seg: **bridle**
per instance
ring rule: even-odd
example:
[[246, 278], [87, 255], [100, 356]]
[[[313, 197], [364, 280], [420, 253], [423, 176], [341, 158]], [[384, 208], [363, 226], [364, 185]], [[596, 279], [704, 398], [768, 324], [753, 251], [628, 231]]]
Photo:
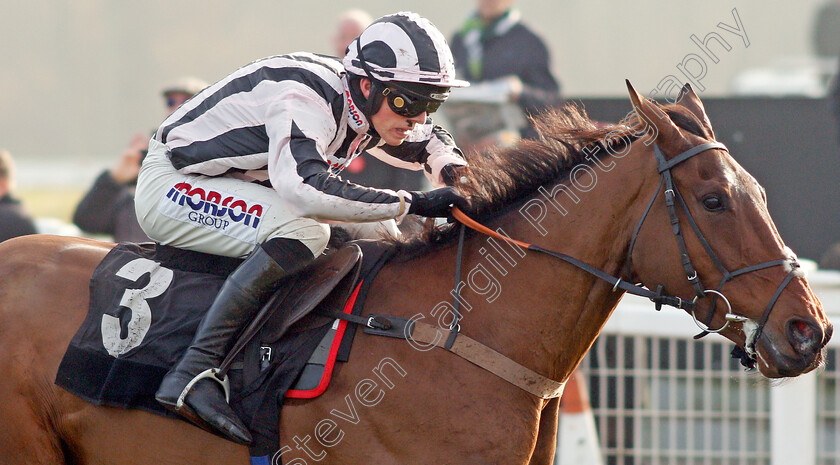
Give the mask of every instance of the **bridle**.
[[[755, 361], [755, 344], [762, 333], [772, 311], [781, 293], [792, 279], [798, 275], [799, 263], [793, 258], [783, 258], [749, 266], [731, 271], [724, 266], [697, 225], [683, 197], [675, 185], [671, 170], [683, 162], [707, 150], [715, 149], [728, 150], [721, 142], [711, 142], [698, 145], [683, 152], [670, 160], [666, 160], [658, 145], [654, 143], [654, 151], [661, 180], [658, 188], [634, 231], [626, 263], [630, 263], [631, 254], [640, 230], [656, 198], [664, 188], [665, 203], [674, 235], [680, 252], [681, 262], [687, 279], [696, 293], [691, 306], [677, 306], [688, 311], [702, 331], [695, 339], [723, 331], [732, 322], [746, 322], [748, 318], [732, 312], [731, 305], [721, 290], [726, 283], [741, 275], [771, 267], [790, 265], [790, 270], [771, 298], [755, 330], [747, 336], [743, 353], [733, 353], [752, 369]], [[701, 281], [688, 253], [677, 212], [677, 204], [684, 213], [698, 240], [723, 277], [715, 290], [706, 289]], [[695, 302], [706, 297], [712, 293], [712, 304], [708, 317], [704, 322], [705, 328], [699, 324], [695, 312]], [[719, 328], [711, 330], [710, 326], [718, 296], [728, 305], [724, 324]]]
[[[658, 145], [654, 143], [654, 151], [660, 176], [660, 183], [635, 228], [625, 260], [625, 268], [629, 269], [632, 254], [641, 229], [659, 194], [664, 189], [665, 203], [674, 235], [679, 249], [682, 266], [695, 294], [694, 300], [688, 301], [679, 297], [663, 294], [664, 286], [658, 285], [656, 291], [622, 280], [573, 257], [510, 238], [500, 234], [472, 220], [457, 208], [453, 208], [453, 216], [465, 225], [483, 233], [528, 249], [558, 258], [598, 278], [613, 284], [613, 291], [621, 289], [629, 293], [647, 298], [654, 302], [657, 310], [666, 305], [682, 309], [690, 313], [702, 332], [694, 338], [698, 339], [712, 333], [719, 333], [728, 327], [730, 323], [746, 323], [750, 318], [733, 313], [730, 302], [721, 291], [724, 284], [744, 274], [777, 266], [789, 265], [791, 269], [775, 291], [755, 329], [748, 334], [743, 348], [736, 346], [732, 356], [740, 359], [743, 365], [750, 369], [755, 368], [756, 356], [755, 345], [762, 334], [771, 312], [781, 293], [792, 279], [798, 275], [799, 265], [795, 258], [782, 258], [730, 271], [724, 266], [700, 230], [685, 201], [675, 184], [671, 170], [676, 166], [703, 152], [714, 149], [729, 150], [720, 142], [710, 142], [695, 146], [668, 160], [663, 155]], [[697, 238], [723, 277], [715, 290], [705, 288], [687, 250], [676, 206], [681, 208]], [[714, 330], [709, 327], [714, 316], [714, 310], [718, 297], [727, 305], [724, 325]], [[710, 296], [713, 300], [708, 317], [702, 325], [695, 314], [697, 301]], [[451, 340], [458, 330], [456, 311], [456, 319], [451, 327]]]

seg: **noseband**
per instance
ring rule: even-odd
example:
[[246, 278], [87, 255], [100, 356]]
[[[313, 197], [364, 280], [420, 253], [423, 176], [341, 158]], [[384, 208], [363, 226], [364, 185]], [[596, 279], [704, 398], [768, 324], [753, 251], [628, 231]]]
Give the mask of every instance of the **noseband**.
[[[666, 305], [682, 309], [690, 313], [695, 322], [702, 331], [694, 339], [723, 331], [733, 322], [747, 323], [748, 317], [733, 313], [730, 302], [721, 291], [723, 285], [741, 275], [771, 267], [788, 265], [792, 268], [775, 291], [755, 329], [748, 334], [745, 329], [746, 342], [743, 348], [736, 346], [732, 353], [734, 358], [739, 358], [742, 364], [749, 369], [755, 368], [756, 356], [755, 346], [781, 293], [796, 275], [800, 266], [794, 258], [782, 258], [730, 271], [723, 265], [700, 230], [685, 201], [674, 183], [671, 169], [694, 156], [711, 149], [729, 150], [718, 141], [697, 145], [667, 161], [657, 144], [653, 144], [661, 182], [645, 210], [634, 231], [625, 262], [625, 268], [629, 268], [634, 247], [641, 229], [659, 193], [664, 190], [666, 208], [680, 253], [681, 261], [687, 279], [696, 293], [692, 301], [688, 301], [676, 296], [664, 295], [664, 286], [658, 285], [656, 292], [613, 276], [573, 257], [509, 238], [494, 231], [476, 222], [457, 209], [453, 208], [453, 216], [463, 224], [483, 233], [528, 249], [558, 258], [598, 278], [613, 284], [613, 291], [620, 289], [632, 294], [648, 298], [654, 302], [657, 310]], [[722, 275], [722, 279], [715, 290], [705, 288], [689, 256], [677, 211], [677, 204], [682, 209], [693, 231], [708, 255]], [[718, 329], [709, 329], [718, 297], [728, 306], [724, 324]], [[712, 299], [709, 315], [701, 324], [695, 313], [698, 300], [707, 297]], [[458, 331], [452, 330], [453, 335]]]
[[[698, 339], [712, 333], [720, 333], [732, 322], [747, 322], [749, 318], [733, 313], [729, 301], [721, 291], [724, 284], [743, 274], [777, 266], [789, 265], [791, 270], [782, 281], [771, 298], [755, 330], [749, 334], [745, 333], [746, 339], [744, 349], [732, 352], [749, 368], [754, 368], [755, 360], [755, 346], [781, 293], [792, 279], [796, 276], [800, 265], [794, 258], [784, 258], [770, 261], [730, 271], [724, 266], [704, 236], [693, 217], [683, 197], [675, 185], [671, 171], [676, 166], [700, 153], [713, 149], [729, 150], [719, 142], [699, 144], [667, 161], [658, 145], [654, 143], [654, 151], [661, 180], [658, 187], [634, 231], [627, 257], [626, 263], [630, 263], [632, 252], [642, 226], [659, 192], [664, 189], [665, 202], [673, 233], [679, 249], [681, 261], [687, 279], [694, 290], [695, 296], [691, 302], [682, 302], [677, 307], [687, 310], [702, 331], [694, 339]], [[689, 256], [677, 211], [677, 205], [684, 213], [690, 226], [704, 249], [722, 275], [722, 279], [715, 290], [705, 288]], [[710, 325], [718, 297], [728, 306], [724, 324], [719, 328], [711, 330]], [[703, 327], [695, 314], [697, 300], [711, 296], [712, 302], [710, 310]], [[658, 303], [657, 310], [662, 306]], [[662, 286], [657, 291], [661, 292]]]

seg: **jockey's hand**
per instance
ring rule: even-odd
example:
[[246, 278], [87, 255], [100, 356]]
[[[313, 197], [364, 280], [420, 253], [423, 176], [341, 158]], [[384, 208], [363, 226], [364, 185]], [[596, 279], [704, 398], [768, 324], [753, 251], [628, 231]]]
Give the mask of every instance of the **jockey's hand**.
[[408, 213], [428, 217], [448, 217], [453, 206], [456, 206], [463, 210], [467, 209], [469, 203], [467, 199], [458, 194], [455, 188], [451, 187], [445, 187], [437, 189], [423, 192], [419, 191], [410, 192], [412, 198]]
[[466, 167], [466, 165], [446, 164], [441, 170], [441, 178], [443, 182], [446, 186], [452, 186], [459, 182], [464, 182], [462, 179], [462, 173]]

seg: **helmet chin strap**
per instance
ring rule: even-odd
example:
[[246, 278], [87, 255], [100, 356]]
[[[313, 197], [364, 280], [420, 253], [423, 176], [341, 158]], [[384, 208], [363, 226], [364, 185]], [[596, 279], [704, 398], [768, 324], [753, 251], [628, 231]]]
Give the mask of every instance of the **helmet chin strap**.
[[371, 79], [370, 82], [370, 91], [365, 101], [363, 110], [370, 124], [371, 128], [373, 128], [372, 117], [378, 110], [384, 100], [384, 96], [382, 92], [384, 90], [384, 86], [378, 81]]
[[371, 81], [371, 87], [367, 99], [361, 89], [361, 77], [350, 80], [351, 97], [359, 104], [358, 107], [364, 115], [368, 123], [368, 128], [367, 133], [373, 137], [380, 137], [374, 126], [372, 117], [378, 110], [384, 98], [381, 91], [381, 86], [376, 86], [375, 81]]
[[357, 53], [362, 68], [365, 72], [370, 83], [370, 90], [366, 99], [361, 88], [361, 82], [359, 78], [356, 85], [351, 85], [351, 94], [355, 99], [358, 95], [360, 102], [364, 102], [360, 107], [363, 113], [368, 120], [369, 124], [369, 128], [368, 133], [375, 137], [380, 137], [373, 125], [372, 116], [377, 112], [385, 97], [382, 92], [385, 87], [378, 79], [374, 78], [364, 56], [359, 38], [355, 40]]

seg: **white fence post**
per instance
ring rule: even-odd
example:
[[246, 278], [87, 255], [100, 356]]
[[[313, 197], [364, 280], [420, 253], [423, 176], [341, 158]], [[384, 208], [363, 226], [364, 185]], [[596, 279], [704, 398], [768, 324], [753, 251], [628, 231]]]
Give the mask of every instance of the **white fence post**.
[[816, 465], [816, 405], [817, 377], [815, 371], [771, 388], [771, 465]]

